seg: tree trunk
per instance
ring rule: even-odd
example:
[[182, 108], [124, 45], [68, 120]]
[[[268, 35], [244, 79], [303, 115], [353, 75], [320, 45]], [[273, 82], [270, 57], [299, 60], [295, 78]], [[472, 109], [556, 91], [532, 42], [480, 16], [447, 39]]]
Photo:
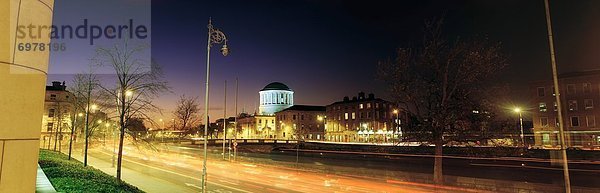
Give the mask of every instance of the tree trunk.
[[122, 156], [123, 151], [124, 133], [124, 124], [122, 124], [121, 127], [120, 131], [119, 146], [118, 154], [117, 165], [117, 178], [120, 182], [121, 180], [121, 174]]
[[434, 171], [434, 183], [439, 184], [443, 184], [444, 180], [443, 181], [442, 164], [442, 154], [443, 143], [441, 140], [437, 140], [435, 143], [435, 152]]

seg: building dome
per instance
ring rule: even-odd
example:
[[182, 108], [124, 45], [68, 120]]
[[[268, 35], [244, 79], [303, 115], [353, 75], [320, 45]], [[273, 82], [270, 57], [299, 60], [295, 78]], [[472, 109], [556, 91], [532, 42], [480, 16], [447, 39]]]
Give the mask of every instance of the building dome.
[[282, 83], [278, 82], [272, 82], [264, 87], [261, 91], [272, 90], [284, 90], [291, 91], [291, 89], [286, 85]]
[[259, 92], [260, 99], [259, 114], [262, 115], [273, 115], [277, 112], [290, 107], [294, 105], [293, 98], [293, 91], [286, 85], [282, 83], [278, 82], [274, 82], [267, 85], [261, 90]]

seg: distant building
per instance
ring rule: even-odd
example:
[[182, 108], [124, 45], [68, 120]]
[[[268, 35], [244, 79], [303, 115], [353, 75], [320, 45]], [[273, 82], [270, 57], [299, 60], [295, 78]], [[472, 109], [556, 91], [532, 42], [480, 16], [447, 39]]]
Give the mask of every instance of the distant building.
[[60, 144], [64, 137], [68, 137], [70, 130], [72, 117], [75, 116], [74, 112], [74, 106], [75, 96], [67, 90], [64, 82], [53, 81], [51, 86], [46, 86], [46, 90], [43, 116], [42, 120], [41, 139], [40, 144], [41, 142], [42, 147], [53, 148], [54, 143]]
[[[590, 71], [571, 73], [567, 73], [559, 75], [559, 80], [560, 92], [562, 96], [561, 103], [562, 104], [566, 145], [569, 147], [589, 147], [600, 146], [600, 131], [599, 126], [596, 121], [600, 115], [600, 109], [597, 104], [600, 104], [600, 69], [594, 71]], [[540, 147], [559, 147], [558, 134], [558, 127], [557, 106], [554, 91], [553, 82], [549, 80], [537, 82], [531, 84], [531, 95], [534, 102], [535, 100], [536, 109], [532, 111], [535, 146]]]
[[276, 128], [275, 121], [275, 116], [267, 115], [252, 115], [250, 116], [242, 117], [238, 117], [238, 138], [245, 139], [278, 139]]
[[290, 107], [294, 104], [293, 96], [294, 92], [286, 85], [282, 83], [278, 82], [273, 82], [264, 87], [259, 93], [260, 98], [259, 115], [273, 115], [277, 112]]
[[317, 140], [324, 140], [324, 129], [326, 108], [322, 106], [295, 105], [291, 107], [275, 113], [276, 121], [276, 134], [279, 139], [294, 139]]
[[400, 122], [398, 118], [400, 112], [396, 111], [396, 107], [393, 103], [379, 98], [375, 98], [374, 94], [369, 94], [367, 98], [362, 91], [358, 96], [350, 99], [346, 97], [341, 101], [331, 104], [326, 107], [326, 123], [325, 136], [327, 141], [346, 142], [387, 142], [391, 139], [398, 139], [401, 133], [401, 128], [398, 126]]

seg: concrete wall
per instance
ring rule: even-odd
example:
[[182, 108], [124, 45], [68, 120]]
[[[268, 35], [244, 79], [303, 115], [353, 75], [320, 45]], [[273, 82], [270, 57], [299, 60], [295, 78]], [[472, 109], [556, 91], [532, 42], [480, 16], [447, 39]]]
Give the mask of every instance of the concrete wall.
[[0, 0], [0, 114], [0, 192], [35, 192], [36, 173], [40, 132], [44, 101], [44, 97], [49, 55], [49, 51], [18, 51], [18, 43], [50, 43], [49, 37], [45, 36], [36, 38], [26, 37], [21, 39], [16, 36], [16, 26], [21, 25], [44, 25], [51, 26], [54, 0]]

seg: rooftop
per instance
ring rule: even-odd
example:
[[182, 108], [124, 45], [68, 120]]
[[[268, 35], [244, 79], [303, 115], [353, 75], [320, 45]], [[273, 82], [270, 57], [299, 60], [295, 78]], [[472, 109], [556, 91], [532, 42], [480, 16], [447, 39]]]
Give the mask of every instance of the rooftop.
[[272, 82], [264, 87], [261, 91], [272, 90], [283, 90], [292, 91], [288, 86], [282, 83], [278, 82]]
[[294, 106], [287, 108], [281, 111], [295, 110], [298, 111], [326, 111], [326, 110], [325, 106], [320, 106], [302, 105], [294, 105]]

